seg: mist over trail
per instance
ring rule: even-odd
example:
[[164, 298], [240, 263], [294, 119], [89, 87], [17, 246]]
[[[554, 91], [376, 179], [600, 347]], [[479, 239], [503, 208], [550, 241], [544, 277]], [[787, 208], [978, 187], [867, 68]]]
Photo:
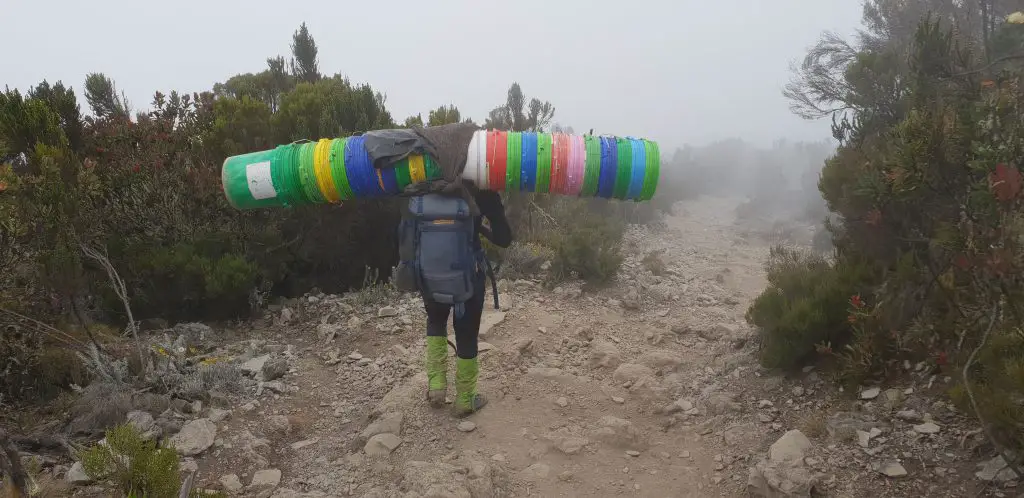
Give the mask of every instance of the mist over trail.
[[835, 143], [829, 139], [816, 142], [798, 142], [779, 140], [767, 147], [759, 147], [747, 141], [737, 138], [700, 146], [685, 146], [665, 155], [659, 194], [671, 199], [690, 199], [702, 196], [727, 196], [742, 200], [736, 208], [736, 221], [743, 229], [779, 243], [791, 243], [825, 249], [829, 246], [823, 224], [829, 213], [817, 185], [822, 165], [835, 152]]

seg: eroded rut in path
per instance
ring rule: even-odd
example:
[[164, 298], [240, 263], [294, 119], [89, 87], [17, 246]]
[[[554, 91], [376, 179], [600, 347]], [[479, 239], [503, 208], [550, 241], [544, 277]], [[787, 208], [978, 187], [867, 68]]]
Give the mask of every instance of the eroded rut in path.
[[[794, 427], [824, 427], [826, 414], [836, 406], [827, 383], [807, 371], [797, 380], [769, 374], [757, 365], [743, 315], [751, 300], [764, 288], [765, 240], [744, 238], [734, 224], [735, 199], [704, 199], [681, 203], [661, 228], [631, 228], [626, 241], [627, 259], [614, 286], [588, 293], [571, 283], [549, 291], [531, 281], [501, 282], [503, 311], [488, 310], [484, 318], [480, 391], [491, 399], [485, 411], [458, 421], [446, 410], [431, 410], [424, 398], [422, 304], [412, 296], [370, 307], [332, 296], [313, 296], [296, 305], [291, 325], [278, 323], [252, 335], [264, 337], [248, 345], [252, 357], [268, 351], [289, 358], [291, 369], [284, 379], [263, 385], [257, 398], [238, 408], [219, 425], [217, 445], [198, 460], [205, 485], [219, 488], [218, 477], [235, 473], [244, 485], [261, 469], [281, 469], [279, 486], [247, 487], [240, 493], [280, 496], [440, 497], [581, 496], [744, 496], [750, 468], [764, 458], [766, 448]], [[918, 485], [892, 483], [847, 442], [797, 450], [800, 461], [789, 470], [767, 469], [766, 478], [781, 487], [812, 479], [838, 496], [902, 496]], [[645, 255], [660, 250], [667, 270], [655, 277], [641, 261]], [[955, 487], [933, 482], [932, 491], [957, 496]]]

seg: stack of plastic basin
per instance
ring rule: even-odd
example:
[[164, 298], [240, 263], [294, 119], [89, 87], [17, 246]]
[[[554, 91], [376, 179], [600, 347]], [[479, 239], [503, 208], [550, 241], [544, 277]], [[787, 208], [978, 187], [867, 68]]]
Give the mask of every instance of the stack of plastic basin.
[[[550, 133], [488, 131], [480, 130], [474, 134], [468, 146], [468, 157], [462, 178], [475, 182], [479, 187], [496, 191], [521, 191], [581, 197], [596, 197], [640, 201], [650, 200], [656, 191], [660, 170], [660, 154], [657, 143], [643, 139]], [[377, 169], [365, 149], [363, 137], [354, 137], [292, 143], [269, 150], [229, 157], [225, 160], [222, 170], [222, 181], [226, 197], [233, 207], [244, 210], [261, 208], [336, 203], [356, 199], [399, 195], [407, 186], [442, 178], [441, 169], [430, 155], [412, 155], [389, 167]]]
[[247, 209], [332, 203], [338, 203], [358, 198], [367, 198], [397, 195], [408, 185], [441, 178], [441, 172], [433, 158], [422, 155], [413, 155], [387, 168], [375, 169], [364, 147], [362, 137], [349, 137], [283, 145], [274, 149], [229, 157], [225, 160], [222, 170], [222, 180], [225, 194], [231, 205], [238, 209]]
[[584, 197], [598, 197], [640, 201], [650, 200], [656, 191], [660, 172], [660, 152], [655, 142], [632, 138], [586, 136], [552, 133], [481, 131], [475, 133], [469, 145], [468, 159], [463, 176], [484, 188], [497, 191], [510, 190]]

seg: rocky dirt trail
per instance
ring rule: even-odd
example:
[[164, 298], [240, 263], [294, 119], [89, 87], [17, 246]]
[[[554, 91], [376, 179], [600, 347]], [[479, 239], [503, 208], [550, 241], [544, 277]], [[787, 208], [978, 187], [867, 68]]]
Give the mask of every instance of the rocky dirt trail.
[[[488, 310], [484, 320], [480, 390], [492, 401], [484, 411], [461, 421], [445, 410], [431, 410], [424, 398], [422, 306], [413, 295], [376, 303], [353, 296], [312, 295], [275, 310], [271, 319], [240, 332], [251, 338], [228, 349], [259, 382], [227, 411], [218, 410], [185, 425], [177, 440], [199, 439], [184, 467], [199, 469], [199, 486], [247, 496], [469, 497], [646, 496], [810, 496], [811, 489], [824, 496], [1017, 496], [1012, 476], [990, 461], [986, 482], [975, 477], [977, 461], [992, 455], [972, 454], [981, 441], [973, 426], [950, 406], [929, 396], [948, 381], [910, 364], [902, 385], [864, 386], [864, 391], [845, 395], [811, 369], [788, 375], [762, 369], [756, 362], [755, 334], [742, 319], [748, 304], [765, 286], [763, 265], [768, 253], [767, 241], [741, 237], [734, 224], [735, 199], [703, 199], [679, 204], [661, 227], [633, 227], [627, 236], [626, 263], [613, 286], [591, 292], [571, 283], [549, 290], [532, 280], [501, 281], [502, 311]], [[660, 252], [665, 269], [656, 277], [643, 257]]]

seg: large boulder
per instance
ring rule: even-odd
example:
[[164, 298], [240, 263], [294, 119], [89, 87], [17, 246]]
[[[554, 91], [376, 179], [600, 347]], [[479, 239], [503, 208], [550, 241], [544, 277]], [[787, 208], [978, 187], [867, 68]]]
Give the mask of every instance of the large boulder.
[[489, 312], [482, 315], [479, 331], [479, 336], [482, 338], [487, 338], [490, 334], [493, 328], [504, 322], [506, 316], [504, 312], [499, 311], [497, 312]]
[[192, 456], [197, 455], [205, 451], [213, 445], [216, 435], [217, 430], [215, 424], [207, 418], [204, 418], [191, 421], [183, 426], [180, 432], [170, 439], [170, 444], [176, 449], [179, 454], [186, 456]]
[[422, 388], [427, 382], [426, 373], [421, 371], [404, 382], [396, 384], [383, 398], [373, 410], [372, 415], [378, 417], [391, 413], [402, 411], [406, 408], [412, 406], [421, 401], [423, 395]]
[[769, 459], [778, 462], [787, 462], [800, 461], [806, 456], [806, 452], [811, 449], [812, 445], [809, 439], [800, 430], [791, 430], [786, 433], [772, 445], [769, 450]]
[[806, 453], [812, 449], [812, 445], [808, 438], [798, 430], [791, 430], [785, 434], [770, 447], [767, 457], [762, 459], [753, 467], [749, 468], [747, 490], [750, 495], [767, 498], [810, 498], [821, 479], [805, 465]]
[[219, 482], [222, 488], [227, 492], [231, 494], [236, 494], [242, 491], [244, 487], [237, 474], [228, 474], [219, 478]]
[[568, 455], [575, 455], [584, 450], [586, 446], [590, 444], [589, 440], [585, 438], [577, 436], [571, 431], [565, 428], [562, 428], [558, 430], [544, 435], [543, 438], [552, 444], [551, 445], [562, 453]]
[[363, 441], [368, 440], [374, 436], [387, 433], [400, 435], [403, 427], [404, 416], [402, 412], [394, 412], [380, 417], [364, 429], [359, 437]]
[[986, 482], [995, 481], [1001, 483], [1011, 481], [1019, 478], [1011, 467], [1010, 468], [1003, 456], [999, 455], [989, 460], [978, 464], [978, 471], [974, 474], [979, 479]]
[[768, 498], [810, 498], [818, 485], [819, 480], [810, 469], [800, 466], [788, 466], [762, 461], [749, 470], [747, 489], [748, 493], [753, 496]]
[[84, 485], [93, 482], [93, 478], [91, 477], [85, 472], [83, 464], [80, 462], [75, 462], [65, 475], [66, 482], [73, 485]]
[[250, 359], [241, 364], [239, 367], [245, 374], [254, 376], [261, 372], [264, 366], [270, 359], [270, 355], [262, 355]]
[[145, 440], [152, 440], [160, 437], [163, 431], [160, 426], [156, 425], [155, 419], [149, 412], [143, 411], [132, 411], [127, 414], [127, 422], [142, 435]]
[[260, 373], [263, 381], [274, 381], [284, 376], [288, 371], [288, 363], [286, 359], [282, 358], [279, 358], [266, 361], [260, 369]]
[[388, 456], [400, 446], [403, 441], [396, 434], [385, 433], [375, 435], [368, 440], [364, 447], [364, 451], [368, 456], [376, 458], [383, 458]]

